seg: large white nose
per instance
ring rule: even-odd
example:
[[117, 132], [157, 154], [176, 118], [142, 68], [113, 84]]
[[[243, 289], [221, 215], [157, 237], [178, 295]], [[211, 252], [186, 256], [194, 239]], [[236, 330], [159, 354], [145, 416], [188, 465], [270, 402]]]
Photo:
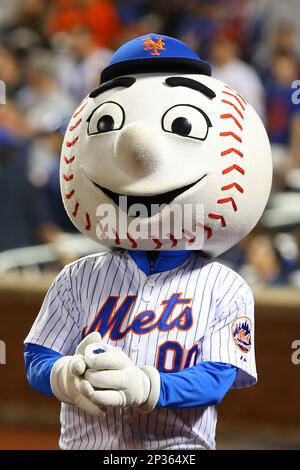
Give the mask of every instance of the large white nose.
[[117, 166], [124, 172], [135, 177], [142, 177], [156, 172], [159, 168], [161, 164], [161, 159], [163, 154], [161, 136], [153, 128], [142, 123], [137, 122], [126, 125], [119, 134], [115, 144], [114, 155]]

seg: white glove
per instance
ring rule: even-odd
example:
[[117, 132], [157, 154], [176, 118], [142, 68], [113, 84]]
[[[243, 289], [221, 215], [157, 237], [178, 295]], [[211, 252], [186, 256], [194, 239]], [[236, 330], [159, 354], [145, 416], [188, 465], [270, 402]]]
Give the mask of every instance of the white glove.
[[89, 369], [99, 370], [116, 370], [123, 369], [127, 367], [133, 365], [131, 360], [126, 353], [122, 351], [119, 347], [116, 347], [100, 342], [98, 343], [93, 343], [86, 346], [84, 355], [85, 363]]
[[50, 376], [50, 382], [52, 391], [57, 399], [67, 404], [74, 404], [83, 410], [93, 415], [101, 416], [105, 413], [87, 397], [95, 391], [92, 386], [83, 376], [86, 370], [86, 365], [84, 357], [85, 350], [88, 345], [102, 339], [98, 332], [93, 332], [86, 337], [77, 347], [74, 356], [65, 356], [56, 361], [52, 368]]
[[85, 372], [85, 377], [90, 384], [97, 390], [90, 393], [82, 387], [80, 388], [83, 394], [91, 400], [96, 405], [102, 407], [112, 406], [129, 407], [137, 407], [138, 411], [143, 412], [148, 412], [155, 408], [160, 392], [160, 374], [156, 368], [147, 366], [140, 368], [134, 366], [129, 357], [122, 351], [118, 348], [113, 348], [106, 352], [93, 356], [89, 354], [90, 347], [96, 350], [98, 345], [94, 345], [87, 348], [85, 358], [87, 363], [90, 368]]

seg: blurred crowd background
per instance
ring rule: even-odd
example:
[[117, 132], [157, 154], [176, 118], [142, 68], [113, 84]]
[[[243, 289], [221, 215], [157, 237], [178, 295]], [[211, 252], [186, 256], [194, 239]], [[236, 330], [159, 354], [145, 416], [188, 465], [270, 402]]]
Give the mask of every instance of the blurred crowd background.
[[[6, 103], [0, 104], [0, 271], [15, 265], [7, 261], [20, 248], [58, 244], [66, 234], [74, 234], [75, 230], [65, 214], [60, 197], [58, 174], [60, 148], [68, 120], [79, 102], [98, 84], [101, 70], [105, 67], [114, 50], [124, 42], [139, 35], [155, 32], [177, 37], [187, 43], [212, 64], [213, 74], [239, 91], [254, 107], [265, 123], [272, 146], [274, 165], [274, 179], [272, 196], [265, 214], [256, 230], [242, 243], [226, 254], [225, 262], [241, 272], [252, 285], [259, 286], [279, 284], [299, 287], [300, 152], [300, 80], [299, 67], [300, 63], [300, 1], [294, 0], [110, 0], [0, 0], [0, 78], [6, 85]], [[17, 261], [22, 264], [22, 251], [18, 251]], [[36, 251], [37, 261], [43, 252]]]

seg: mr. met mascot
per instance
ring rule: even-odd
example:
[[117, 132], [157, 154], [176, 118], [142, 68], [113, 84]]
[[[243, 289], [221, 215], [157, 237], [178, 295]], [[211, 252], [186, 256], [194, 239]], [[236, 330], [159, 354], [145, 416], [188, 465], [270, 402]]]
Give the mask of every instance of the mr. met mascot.
[[269, 142], [263, 125], [251, 105], [234, 89], [211, 77], [210, 65], [201, 59], [184, 43], [166, 36], [150, 34], [132, 40], [118, 49], [102, 73], [100, 85], [85, 98], [73, 115], [66, 133], [61, 156], [61, 190], [65, 207], [72, 221], [80, 231], [108, 248], [106, 252], [85, 257], [65, 267], [49, 289], [40, 312], [25, 341], [25, 357], [27, 376], [32, 387], [61, 401], [61, 429], [60, 448], [67, 449], [210, 449], [215, 448], [216, 408], [230, 388], [248, 387], [257, 381], [254, 348], [254, 310], [252, 293], [243, 279], [236, 273], [213, 259], [243, 239], [257, 223], [265, 207], [270, 192], [272, 169]]

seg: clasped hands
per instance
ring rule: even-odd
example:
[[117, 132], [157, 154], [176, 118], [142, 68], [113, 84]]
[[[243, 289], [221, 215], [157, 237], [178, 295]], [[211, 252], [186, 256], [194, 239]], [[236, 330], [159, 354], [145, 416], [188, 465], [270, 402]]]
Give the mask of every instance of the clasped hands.
[[118, 347], [108, 346], [106, 351], [99, 354], [90, 354], [94, 347], [97, 352], [101, 344], [101, 335], [97, 332], [92, 332], [77, 346], [74, 356], [64, 356], [54, 363], [51, 373], [50, 380], [53, 393], [62, 402], [75, 405], [92, 415], [103, 416], [107, 407], [135, 407], [140, 412], [148, 412], [155, 408], [160, 392], [160, 376], [157, 369], [150, 366], [136, 367], [128, 356]]

